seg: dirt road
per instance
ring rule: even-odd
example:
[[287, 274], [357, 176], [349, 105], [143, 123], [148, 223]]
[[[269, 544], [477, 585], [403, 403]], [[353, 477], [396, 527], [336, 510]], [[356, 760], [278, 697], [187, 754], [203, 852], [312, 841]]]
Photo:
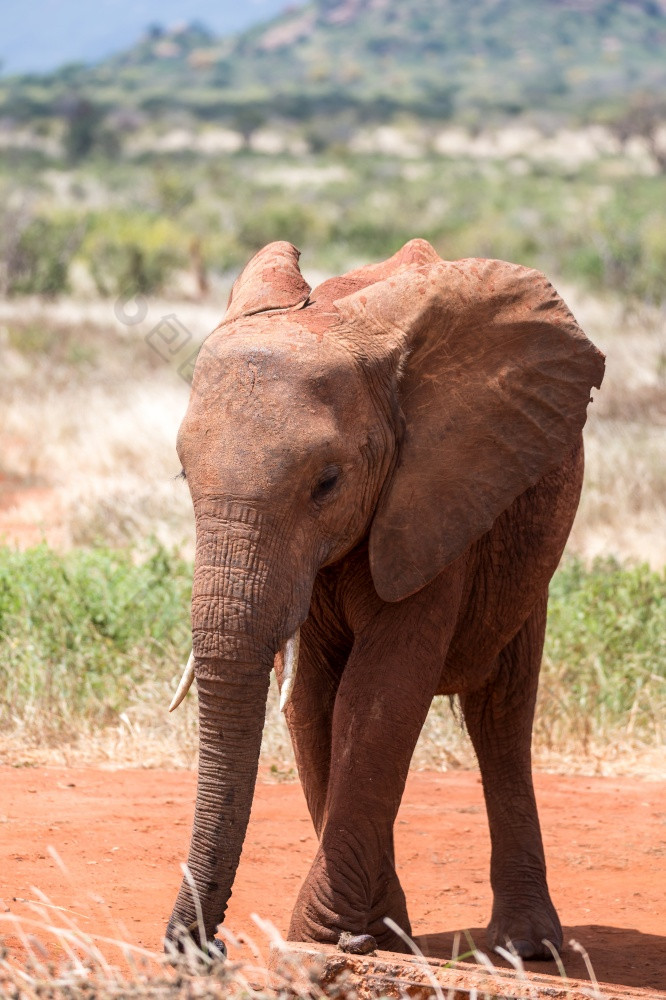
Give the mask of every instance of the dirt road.
[[[71, 917], [81, 928], [128, 939], [157, 951], [180, 878], [179, 863], [186, 858], [195, 789], [195, 775], [185, 772], [0, 768], [0, 912], [29, 915], [25, 900], [34, 899], [33, 885], [41, 889], [60, 910], [51, 911], [56, 918]], [[537, 788], [548, 859], [551, 890], [565, 927], [565, 942], [575, 938], [587, 948], [600, 981], [666, 990], [666, 782], [537, 775]], [[406, 892], [415, 933], [427, 954], [449, 957], [455, 930], [468, 928], [480, 947], [490, 910], [488, 874], [489, 843], [480, 784], [475, 772], [412, 773], [396, 828], [398, 867]], [[315, 853], [315, 839], [299, 784], [268, 784], [266, 774], [258, 785], [249, 831], [226, 922], [230, 930], [249, 932], [265, 951], [265, 943], [249, 917], [254, 910], [284, 932], [300, 883]], [[586, 977], [581, 957], [567, 947], [563, 960], [570, 976]], [[66, 876], [48, 852], [53, 845], [68, 870]], [[536, 962], [532, 968], [555, 973], [554, 966]]]

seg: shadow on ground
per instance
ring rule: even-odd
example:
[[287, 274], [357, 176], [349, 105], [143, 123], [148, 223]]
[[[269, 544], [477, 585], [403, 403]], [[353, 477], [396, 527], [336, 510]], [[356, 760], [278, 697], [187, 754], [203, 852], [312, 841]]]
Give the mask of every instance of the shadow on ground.
[[[590, 979], [583, 957], [568, 943], [573, 940], [582, 945], [588, 953], [598, 982], [650, 989], [666, 990], [666, 937], [642, 933], [634, 929], [594, 925], [564, 927], [564, 945], [562, 959], [566, 972], [571, 978]], [[451, 958], [456, 931], [444, 931], [419, 936], [416, 941], [427, 957], [446, 959]], [[527, 970], [550, 975], [559, 975], [554, 961], [524, 962]], [[468, 933], [479, 950], [488, 952], [483, 928], [472, 928]], [[471, 950], [465, 934], [461, 932], [458, 954]], [[496, 954], [491, 960], [499, 969], [509, 966]]]

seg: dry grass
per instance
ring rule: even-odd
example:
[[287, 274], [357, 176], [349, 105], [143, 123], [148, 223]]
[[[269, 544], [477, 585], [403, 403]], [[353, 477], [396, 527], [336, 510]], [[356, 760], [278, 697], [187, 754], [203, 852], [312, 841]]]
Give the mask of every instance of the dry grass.
[[[34, 542], [36, 531], [62, 547], [105, 541], [119, 545], [153, 535], [166, 542], [191, 546], [192, 524], [186, 487], [172, 480], [178, 469], [174, 446], [176, 431], [187, 404], [188, 386], [174, 369], [214, 325], [221, 312], [212, 305], [150, 303], [147, 319], [133, 327], [122, 326], [114, 317], [111, 303], [60, 303], [52, 306], [32, 302], [29, 306], [4, 303], [0, 314], [3, 369], [0, 375], [0, 472], [10, 479], [5, 485], [5, 505], [0, 493], [0, 534]], [[605, 383], [591, 408], [586, 433], [587, 473], [582, 500], [568, 550], [587, 558], [602, 554], [663, 567], [666, 562], [666, 321], [656, 309], [626, 315], [620, 301], [603, 300], [562, 288], [581, 323], [608, 358]], [[173, 313], [192, 334], [191, 343], [167, 362], [144, 340], [160, 318]]]
[[613, 555], [622, 560], [650, 563], [655, 569], [666, 565], [666, 316], [662, 311], [646, 309], [628, 314], [620, 300], [601, 300], [565, 287], [563, 292], [588, 335], [607, 356], [606, 376], [591, 408], [585, 433], [586, 455], [586, 477], [579, 510], [569, 543], [569, 551], [589, 559], [599, 555]]
[[[83, 715], [76, 721], [76, 731], [69, 734], [69, 738], [54, 738], [52, 732], [44, 731], [29, 717], [17, 721], [16, 726], [0, 737], [0, 761], [17, 765], [83, 766], [92, 765], [112, 769], [139, 766], [145, 768], [193, 769], [197, 766], [198, 748], [198, 718], [196, 697], [188, 696], [176, 712], [169, 714], [168, 709], [176, 684], [175, 676], [168, 681], [149, 681], [136, 690], [130, 704], [114, 723], [101, 727]], [[292, 747], [284, 718], [279, 709], [279, 697], [276, 681], [272, 676], [262, 747], [262, 764], [269, 768], [269, 774], [275, 781], [296, 780], [296, 775]]]
[[[0, 737], [0, 759], [4, 764], [48, 766], [94, 766], [112, 770], [139, 766], [143, 768], [193, 769], [197, 767], [198, 751], [197, 703], [194, 697], [187, 698], [177, 712], [170, 715], [167, 710], [174, 686], [155, 682], [139, 690], [133, 703], [114, 724], [101, 728], [82, 718], [70, 739], [54, 741], [47, 733], [42, 738], [29, 722]], [[666, 748], [614, 733], [612, 739], [594, 738], [582, 749], [579, 740], [567, 739], [550, 746], [537, 736], [533, 750], [535, 769], [545, 772], [603, 776], [633, 776], [660, 781], [666, 771]], [[469, 738], [445, 698], [437, 698], [430, 711], [413, 756], [412, 768], [419, 770], [469, 770], [476, 768], [476, 759]], [[261, 752], [261, 765], [267, 768], [266, 780], [280, 782], [298, 780], [288, 729], [279, 709], [277, 686], [272, 678]]]
[[[479, 950], [469, 933], [456, 935], [450, 960], [429, 963], [418, 946], [392, 921], [386, 921], [405, 941], [416, 960], [399, 962], [380, 958], [376, 968], [363, 960], [329, 964], [323, 956], [315, 958], [291, 949], [273, 925], [253, 914], [259, 932], [254, 938], [218, 928], [229, 957], [225, 960], [207, 955], [190, 943], [181, 955], [172, 950], [168, 955], [154, 953], [133, 943], [122, 924], [115, 927], [114, 935], [85, 931], [80, 919], [109, 920], [103, 901], [90, 894], [71, 907], [55, 906], [45, 894], [33, 887], [33, 898], [24, 901], [31, 916], [0, 911], [0, 995], [15, 1000], [93, 1000], [97, 998], [140, 998], [146, 1000], [221, 1000], [227, 998], [326, 1000], [358, 1000], [358, 976], [368, 977], [360, 994], [366, 997], [383, 996], [391, 977], [400, 974], [442, 1000], [446, 987], [485, 996], [536, 1000], [552, 996], [556, 978], [530, 975], [511, 945], [495, 949], [507, 967], [499, 969], [485, 952]], [[590, 979], [589, 987], [569, 981], [562, 959], [553, 951], [555, 966], [566, 996], [604, 1000], [594, 970], [584, 947], [572, 939], [568, 948], [582, 956]], [[57, 864], [64, 867], [56, 852], [50, 849]]]
[[[59, 547], [106, 542], [116, 546], [153, 536], [174, 544], [191, 539], [192, 521], [187, 489], [173, 480], [179, 469], [175, 448], [176, 431], [187, 404], [188, 384], [145, 342], [141, 331], [123, 329], [119, 324], [71, 326], [49, 320], [48, 313], [25, 321], [18, 319], [6, 324], [0, 410], [0, 473], [10, 477], [9, 497], [0, 513], [0, 536], [4, 527], [9, 540], [33, 543], [37, 532]], [[45, 327], [51, 330], [48, 342], [40, 344], [33, 333]]]
[[[256, 949], [258, 961], [256, 965], [232, 960], [234, 946], [239, 944], [232, 934], [221, 931], [231, 955], [229, 961], [209, 957], [192, 945], [183, 955], [154, 953], [133, 943], [123, 927], [118, 926], [114, 937], [82, 930], [81, 921], [70, 915], [77, 910], [56, 905], [34, 888], [35, 901], [27, 901], [33, 917], [21, 917], [11, 914], [0, 914], [0, 939], [10, 935], [10, 947], [0, 951], [0, 995], [17, 1000], [34, 1000], [45, 997], [55, 1000], [91, 1000], [95, 998], [140, 998], [148, 1000], [219, 1000], [230, 997], [274, 997], [288, 989], [293, 979], [269, 973], [260, 951]], [[86, 911], [104, 909], [103, 903], [91, 899], [81, 905]]]

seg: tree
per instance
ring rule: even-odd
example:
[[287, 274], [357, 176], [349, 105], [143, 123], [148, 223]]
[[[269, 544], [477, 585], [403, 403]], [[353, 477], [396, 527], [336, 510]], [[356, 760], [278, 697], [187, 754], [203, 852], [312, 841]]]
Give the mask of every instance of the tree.
[[634, 97], [626, 111], [615, 118], [609, 125], [618, 139], [624, 146], [631, 138], [640, 138], [644, 140], [661, 173], [666, 174], [666, 140], [663, 134], [666, 130], [666, 98], [656, 94], [640, 93]]
[[238, 106], [233, 117], [233, 128], [241, 134], [245, 149], [249, 148], [251, 138], [255, 131], [263, 125], [266, 119], [263, 111], [255, 105], [247, 104]]
[[101, 110], [89, 99], [76, 95], [66, 102], [63, 112], [66, 124], [64, 144], [66, 158], [71, 163], [75, 163], [86, 157], [92, 150], [98, 139], [102, 115]]

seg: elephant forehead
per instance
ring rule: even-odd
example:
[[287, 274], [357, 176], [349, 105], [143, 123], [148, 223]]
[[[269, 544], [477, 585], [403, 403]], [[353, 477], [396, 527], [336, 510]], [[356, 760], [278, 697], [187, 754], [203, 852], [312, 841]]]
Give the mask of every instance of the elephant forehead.
[[262, 323], [245, 321], [215, 333], [203, 344], [197, 360], [192, 387], [191, 409], [206, 411], [217, 405], [226, 409], [241, 407], [259, 412], [267, 407], [288, 403], [295, 407], [330, 405], [336, 408], [347, 400], [356, 404], [361, 390], [361, 380], [351, 354], [339, 345], [318, 340], [300, 325], [291, 323], [278, 315], [270, 324], [265, 317]]
[[335, 460], [349, 450], [356, 454], [367, 437], [367, 424], [373, 420], [372, 404], [351, 356], [343, 349], [333, 349], [303, 336], [274, 339], [239, 334], [218, 337], [198, 363], [189, 406], [179, 434], [179, 451], [191, 483], [195, 478], [211, 482], [222, 475], [232, 493], [258, 492], [301, 466], [314, 474], [322, 460]]

